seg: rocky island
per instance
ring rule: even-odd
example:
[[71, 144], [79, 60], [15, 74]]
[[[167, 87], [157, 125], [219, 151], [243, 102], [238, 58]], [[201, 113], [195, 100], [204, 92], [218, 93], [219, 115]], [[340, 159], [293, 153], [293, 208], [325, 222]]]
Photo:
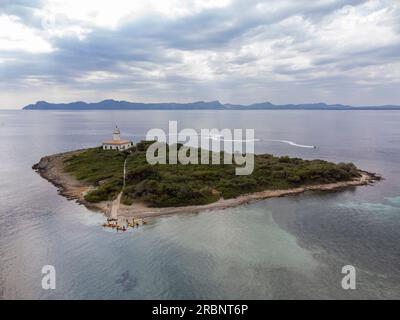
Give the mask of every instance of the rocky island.
[[161, 164], [151, 165], [146, 162], [146, 151], [151, 142], [143, 140], [130, 149], [122, 151], [104, 149], [99, 147], [63, 153], [44, 157], [32, 167], [43, 177], [58, 187], [60, 193], [70, 199], [74, 199], [89, 208], [103, 212], [107, 216], [117, 219], [140, 218], [183, 212], [195, 212], [212, 209], [232, 207], [255, 200], [297, 194], [307, 191], [327, 191], [369, 184], [381, 178], [377, 175], [360, 170], [354, 164], [348, 163], [336, 164], [322, 160], [306, 160], [284, 156], [278, 157], [268, 154], [255, 155], [255, 165], [253, 173], [247, 176], [236, 176], [234, 164], [206, 165]]

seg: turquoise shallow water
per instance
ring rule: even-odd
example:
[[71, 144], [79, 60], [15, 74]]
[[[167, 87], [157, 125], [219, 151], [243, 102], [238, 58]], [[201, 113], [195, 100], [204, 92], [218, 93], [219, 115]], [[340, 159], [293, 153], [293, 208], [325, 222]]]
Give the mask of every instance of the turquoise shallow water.
[[399, 207], [400, 207], [400, 197], [389, 197], [385, 199], [394, 206]]
[[[400, 150], [400, 112], [282, 111], [176, 111], [84, 112], [0, 111], [0, 297], [4, 299], [54, 299], [67, 298], [97, 299], [198, 298], [235, 299], [297, 299], [400, 298]], [[96, 145], [110, 135], [113, 126], [117, 123], [125, 136], [141, 139], [149, 128], [167, 128], [169, 120], [177, 120], [179, 128], [254, 128], [256, 137], [264, 139], [287, 140], [306, 145], [317, 145], [317, 149], [301, 148], [273, 141], [256, 143], [256, 151], [307, 158], [320, 158], [335, 161], [353, 162], [361, 168], [382, 174], [385, 179], [374, 186], [362, 187], [331, 193], [312, 193], [262, 201], [230, 209], [157, 218], [142, 228], [129, 232], [116, 234], [102, 229], [103, 216], [58, 195], [56, 189], [32, 170], [31, 166], [44, 155]], [[341, 287], [341, 267], [347, 264], [355, 265], [357, 272], [357, 290], [345, 292]], [[41, 267], [47, 264], [54, 265], [57, 272], [57, 290], [47, 292], [41, 288]]]

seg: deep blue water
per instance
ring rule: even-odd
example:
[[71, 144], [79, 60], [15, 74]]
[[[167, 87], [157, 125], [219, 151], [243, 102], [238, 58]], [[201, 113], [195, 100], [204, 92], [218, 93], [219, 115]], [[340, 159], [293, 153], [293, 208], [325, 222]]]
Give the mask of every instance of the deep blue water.
[[[55, 299], [66, 298], [99, 299], [160, 298], [261, 299], [310, 298], [367, 299], [400, 298], [400, 111], [150, 111], [106, 112], [0, 111], [0, 297], [4, 299]], [[131, 232], [117, 234], [100, 228], [104, 217], [58, 195], [55, 187], [30, 169], [42, 156], [97, 145], [110, 135], [115, 124], [119, 125], [123, 136], [139, 140], [151, 128], [167, 128], [169, 120], [177, 120], [179, 128], [254, 128], [257, 138], [291, 140], [300, 144], [317, 145], [317, 149], [299, 148], [276, 142], [260, 142], [256, 144], [256, 152], [295, 156], [309, 159], [318, 158], [339, 162], [353, 162], [363, 169], [381, 174], [385, 179], [372, 186], [331, 193], [313, 193], [266, 200], [230, 209], [170, 216], [152, 220], [150, 224]], [[344, 291], [341, 287], [341, 268], [349, 263], [357, 269], [357, 290]], [[49, 264], [55, 266], [57, 274], [57, 288], [51, 292], [41, 288], [41, 267]]]

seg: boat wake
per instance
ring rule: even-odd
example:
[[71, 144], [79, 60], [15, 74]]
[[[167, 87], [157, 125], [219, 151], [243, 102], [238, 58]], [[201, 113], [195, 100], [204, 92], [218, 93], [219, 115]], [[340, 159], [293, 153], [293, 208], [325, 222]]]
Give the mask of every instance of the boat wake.
[[[223, 135], [218, 135], [213, 134], [204, 136], [200, 135], [200, 139], [204, 139], [221, 141], [234, 142], [245, 142], [243, 143], [250, 142], [275, 142], [284, 143], [293, 146], [303, 148], [314, 149], [318, 148], [316, 146], [312, 145], [307, 145], [299, 144], [295, 142], [288, 140], [268, 139], [225, 139]], [[177, 136], [177, 134], [169, 134], [165, 136]], [[193, 136], [197, 137], [197, 135], [190, 135], [188, 136]]]
[[263, 139], [263, 141], [274, 142], [279, 142], [288, 144], [294, 146], [303, 148], [316, 149], [316, 146], [310, 145], [306, 145], [298, 144], [294, 142], [289, 140], [285, 140], [269, 139]]

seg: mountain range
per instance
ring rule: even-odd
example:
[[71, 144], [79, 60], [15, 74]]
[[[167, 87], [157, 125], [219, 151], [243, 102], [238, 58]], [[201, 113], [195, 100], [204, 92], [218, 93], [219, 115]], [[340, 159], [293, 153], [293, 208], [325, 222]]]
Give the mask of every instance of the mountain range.
[[205, 102], [201, 101], [186, 103], [143, 103], [123, 101], [118, 101], [110, 99], [95, 103], [87, 103], [82, 101], [67, 103], [51, 103], [44, 101], [39, 101], [34, 104], [27, 105], [22, 109], [27, 110], [400, 110], [400, 106], [396, 105], [368, 106], [363, 106], [357, 107], [348, 105], [319, 103], [299, 104], [294, 104], [276, 105], [269, 102], [256, 103], [248, 105], [232, 104], [223, 104], [218, 101]]

